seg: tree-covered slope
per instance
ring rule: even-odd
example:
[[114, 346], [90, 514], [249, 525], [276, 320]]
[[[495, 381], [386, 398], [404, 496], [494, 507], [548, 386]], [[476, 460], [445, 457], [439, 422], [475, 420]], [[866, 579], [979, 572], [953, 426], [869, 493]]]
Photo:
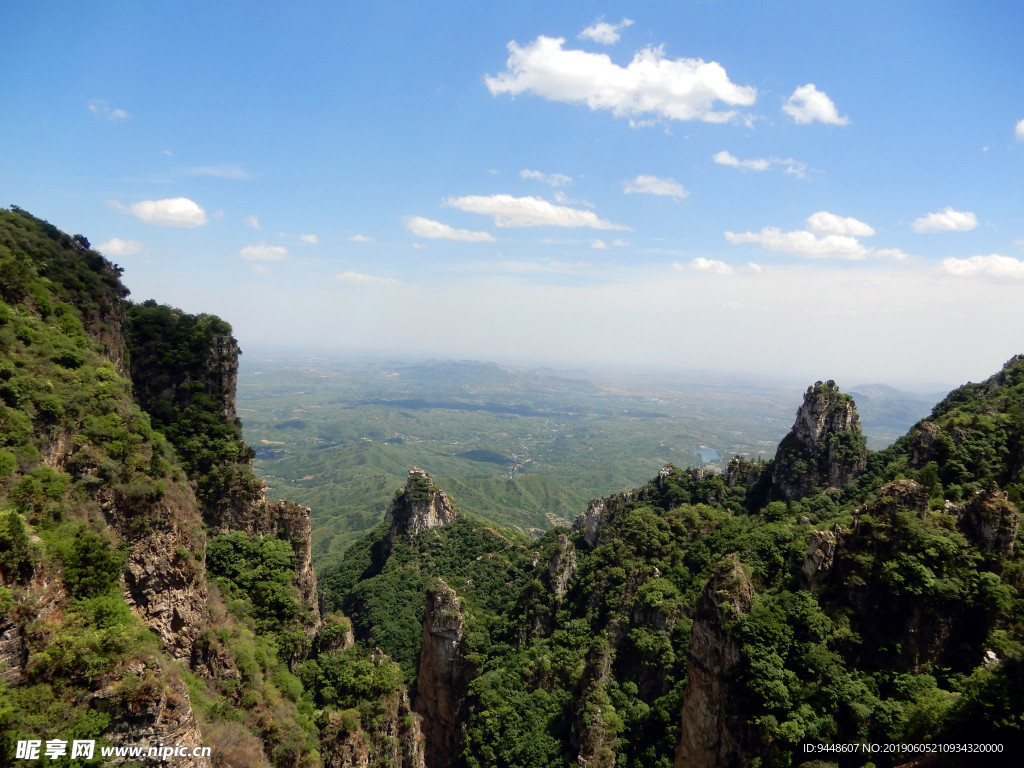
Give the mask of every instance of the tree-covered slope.
[[[267, 502], [253, 474], [233, 409], [237, 347], [227, 324], [213, 316], [193, 316], [151, 303], [130, 305], [117, 267], [92, 250], [83, 236], [71, 236], [19, 209], [0, 210], [0, 765], [136, 765], [128, 757], [106, 758], [103, 749], [168, 746], [208, 751], [185, 762], [197, 766], [318, 766], [343, 759], [417, 763], [418, 741], [397, 663], [352, 645], [350, 624], [342, 616], [321, 618], [310, 561], [309, 510], [286, 502]], [[32, 739], [66, 747], [56, 758], [16, 754]], [[69, 757], [74, 739], [95, 742], [93, 758]]]
[[[1004, 759], [1024, 748], [1024, 697], [1020, 692], [1024, 569], [1017, 542], [1024, 362], [1016, 357], [993, 379], [956, 390], [894, 447], [865, 460], [853, 402], [822, 384], [811, 388], [777, 461], [761, 464], [734, 459], [723, 475], [667, 467], [647, 487], [592, 503], [570, 529], [555, 530], [525, 547], [502, 543], [480, 550], [484, 527], [466, 519], [401, 538], [383, 524], [321, 578], [329, 600], [351, 613], [358, 637], [393, 653], [415, 680], [414, 707], [428, 720], [444, 711], [458, 712], [455, 744], [428, 744], [427, 765], [482, 766], [594, 766], [799, 765], [811, 756], [842, 766], [893, 765], [912, 758], [911, 748], [878, 754], [832, 752], [831, 744], [999, 744]], [[938, 764], [993, 763], [1000, 755], [966, 756], [937, 755]], [[447, 637], [447, 677], [439, 676], [436, 638]], [[436, 681], [445, 679], [458, 698], [437, 703]], [[800, 488], [813, 491], [769, 502], [775, 488]], [[450, 589], [443, 618], [434, 605]], [[502, 570], [480, 579], [479, 565]]]

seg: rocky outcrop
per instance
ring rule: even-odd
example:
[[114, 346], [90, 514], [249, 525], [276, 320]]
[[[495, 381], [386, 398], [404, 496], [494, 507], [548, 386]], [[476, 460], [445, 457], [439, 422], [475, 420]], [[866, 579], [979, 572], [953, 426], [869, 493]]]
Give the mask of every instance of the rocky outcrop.
[[460, 741], [465, 719], [461, 716], [468, 684], [472, 677], [472, 670], [461, 654], [466, 630], [465, 620], [458, 596], [443, 580], [438, 579], [427, 590], [426, 607], [421, 638], [420, 658], [413, 709], [423, 717], [422, 726], [425, 743], [425, 763], [428, 768], [443, 768], [448, 765]]
[[458, 512], [453, 506], [445, 492], [435, 486], [433, 481], [424, 470], [413, 467], [409, 472], [405, 488], [396, 494], [385, 515], [385, 520], [392, 523], [384, 544], [385, 556], [391, 553], [395, 534], [403, 534], [410, 540], [418, 533], [454, 522], [458, 517]]
[[[370, 768], [374, 766], [387, 766], [391, 768], [426, 768], [423, 737], [420, 726], [420, 718], [412, 712], [403, 688], [400, 693], [393, 694], [381, 703], [382, 713], [374, 719], [374, 724], [370, 730], [365, 730], [354, 710], [326, 712], [320, 730], [320, 750], [323, 768]], [[375, 654], [371, 661], [378, 662], [384, 654]]]
[[972, 541], [987, 552], [1003, 555], [1008, 555], [1013, 551], [1019, 528], [1019, 514], [1017, 508], [1008, 499], [1006, 493], [992, 490], [981, 490], [974, 493], [963, 505], [950, 505], [948, 510], [957, 513], [959, 529]]
[[[630, 493], [613, 496], [606, 499], [595, 498], [590, 501], [586, 511], [577, 516], [573, 522], [572, 531], [576, 533], [583, 531], [584, 541], [589, 548], [593, 549], [601, 543], [601, 528], [615, 514], [623, 509], [626, 503], [631, 497]], [[663, 481], [672, 471], [663, 475], [659, 474], [659, 481]]]
[[312, 529], [309, 508], [290, 501], [267, 501], [262, 492], [258, 501], [247, 507], [230, 505], [223, 508], [214, 516], [208, 516], [207, 520], [211, 525], [210, 535], [224, 534], [239, 531], [249, 536], [260, 537], [272, 536], [290, 542], [295, 557], [295, 578], [293, 582], [298, 589], [305, 605], [313, 618], [313, 628], [320, 624], [320, 613], [316, 578], [312, 565]]
[[559, 601], [568, 593], [568, 586], [576, 574], [577, 566], [576, 552], [571, 540], [563, 534], [558, 534], [556, 541], [556, 548], [548, 563], [547, 572], [547, 578], [552, 592]]
[[[126, 598], [140, 616], [160, 637], [168, 653], [175, 658], [186, 660], [192, 657], [194, 643], [208, 623], [207, 612], [208, 595], [203, 577], [202, 542], [194, 533], [198, 530], [198, 512], [194, 527], [181, 524], [180, 510], [164, 504], [167, 515], [159, 527], [135, 536], [128, 553], [128, 560], [124, 575]], [[133, 535], [122, 528], [121, 535]]]
[[736, 554], [731, 554], [718, 563], [697, 604], [687, 657], [687, 683], [683, 701], [680, 739], [677, 746], [674, 764], [676, 768], [738, 768], [743, 765], [742, 752], [749, 739], [739, 719], [731, 716], [729, 710], [736, 697], [730, 687], [730, 677], [740, 661], [740, 649], [728, 630], [731, 622], [750, 609], [754, 589], [743, 569]]
[[[217, 317], [205, 314], [193, 315], [148, 301], [131, 308], [126, 328], [131, 350], [130, 369], [135, 397], [144, 409], [160, 411], [168, 407], [186, 409], [199, 394], [213, 399], [224, 416], [231, 421], [237, 420], [235, 398], [240, 351], [229, 324]], [[168, 355], [168, 347], [173, 348], [173, 355]]]
[[809, 540], [808, 546], [801, 569], [808, 587], [813, 590], [827, 576], [833, 565], [837, 544], [842, 531], [837, 524], [832, 531], [812, 531]]
[[[104, 736], [113, 747], [138, 747], [149, 748], [175, 747], [188, 753], [187, 763], [198, 768], [210, 768], [213, 764], [211, 757], [192, 756], [193, 750], [207, 746], [213, 752], [218, 746], [205, 741], [195, 717], [188, 690], [183, 680], [176, 675], [167, 675], [158, 667], [150, 668], [140, 661], [123, 671], [121, 677], [96, 693], [91, 704], [92, 708], [110, 716], [112, 727]], [[138, 759], [125, 756], [111, 758], [106, 764], [113, 766], [126, 764], [137, 765]], [[151, 758], [147, 763], [157, 761]]]
[[861, 430], [860, 421], [852, 397], [841, 393], [834, 381], [827, 381], [808, 388], [792, 429], [779, 445], [775, 459], [769, 496], [774, 500], [795, 500], [825, 488], [842, 488], [854, 480], [866, 467], [867, 457], [866, 442]]

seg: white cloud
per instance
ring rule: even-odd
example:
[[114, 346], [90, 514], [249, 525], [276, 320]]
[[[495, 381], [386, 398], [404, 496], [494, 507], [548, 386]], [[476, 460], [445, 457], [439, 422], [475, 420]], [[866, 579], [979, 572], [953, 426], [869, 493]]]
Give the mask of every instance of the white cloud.
[[630, 227], [601, 219], [591, 211], [583, 211], [565, 206], [556, 205], [537, 197], [515, 197], [506, 193], [488, 196], [467, 196], [446, 198], [443, 205], [457, 208], [463, 211], [493, 216], [496, 226], [503, 228], [540, 226], [585, 227], [596, 229], [633, 231]]
[[608, 248], [608, 246], [603, 240], [599, 239], [594, 239], [590, 244], [590, 248], [598, 250], [604, 250]]
[[824, 92], [817, 89], [813, 83], [796, 88], [783, 107], [783, 111], [792, 117], [797, 124], [808, 124], [815, 121], [837, 125], [846, 125], [850, 122], [848, 117], [840, 117], [834, 104]]
[[966, 259], [948, 258], [944, 259], [941, 264], [941, 271], [947, 274], [959, 277], [985, 277], [997, 279], [1019, 279], [1024, 280], [1024, 261], [1009, 257], [996, 254], [986, 256], [976, 255]]
[[912, 222], [912, 228], [915, 233], [930, 233], [944, 231], [969, 231], [975, 229], [978, 224], [976, 215], [972, 212], [958, 212], [951, 207], [947, 207], [940, 211], [931, 213]]
[[619, 30], [626, 28], [632, 25], [634, 21], [624, 17], [618, 24], [613, 24], [606, 22], [602, 19], [595, 22], [583, 30], [578, 36], [579, 39], [588, 39], [603, 45], [610, 45], [616, 43], [620, 39]]
[[758, 172], [767, 170], [774, 166], [783, 166], [785, 173], [805, 178], [807, 168], [806, 164], [791, 158], [760, 158], [741, 160], [727, 151], [723, 150], [712, 156], [713, 161], [718, 164], [734, 167], [739, 169]]
[[771, 161], [766, 159], [740, 160], [727, 151], [723, 150], [712, 156], [715, 163], [739, 168], [747, 170], [760, 171], [764, 171], [771, 167]]
[[545, 174], [540, 171], [525, 169], [520, 172], [520, 177], [524, 179], [536, 180], [554, 187], [566, 186], [573, 183], [572, 177], [561, 174]]
[[244, 259], [249, 261], [266, 262], [278, 262], [288, 259], [290, 255], [285, 247], [281, 246], [271, 246], [261, 242], [260, 244], [247, 246], [241, 249], [239, 255]]
[[1015, 131], [1015, 137], [1017, 141], [1024, 141], [1024, 118], [1016, 124]]
[[315, 245], [319, 243], [319, 239], [317, 235], [310, 233], [305, 234], [300, 234], [299, 239], [303, 242]]
[[348, 241], [363, 243], [372, 243], [376, 242], [374, 237], [360, 234], [356, 234], [348, 237]]
[[142, 252], [143, 246], [142, 242], [131, 240], [124, 240], [116, 237], [95, 247], [96, 249], [105, 255], [118, 257], [136, 255]]
[[856, 238], [875, 234], [875, 230], [865, 223], [851, 217], [841, 217], [821, 210], [807, 218], [808, 230], [782, 232], [778, 227], [767, 227], [758, 232], [747, 232], [743, 233], [725, 232], [726, 239], [732, 244], [759, 243], [765, 250], [795, 255], [803, 258], [861, 260], [868, 258], [890, 258], [901, 261], [907, 255], [898, 249], [881, 249], [865, 246]]
[[[730, 275], [734, 273], [733, 268], [719, 260], [708, 259], [703, 257], [697, 257], [688, 264], [688, 268], [692, 270], [722, 275]], [[680, 268], [678, 264], [674, 266]]]
[[662, 179], [652, 175], [638, 175], [635, 179], [624, 183], [624, 192], [649, 194], [672, 197], [677, 200], [687, 196], [689, 192], [685, 190], [683, 186], [671, 179]]
[[505, 71], [495, 76], [485, 76], [485, 82], [492, 95], [532, 93], [552, 101], [587, 104], [592, 110], [607, 109], [619, 117], [641, 118], [645, 116], [675, 120], [699, 120], [716, 123], [739, 120], [743, 116], [736, 110], [716, 111], [716, 101], [733, 107], [750, 106], [756, 101], [756, 88], [733, 84], [721, 64], [697, 59], [666, 59], [663, 47], [649, 47], [638, 52], [626, 67], [617, 66], [607, 55], [563, 49], [564, 39], [541, 36], [523, 48], [513, 41], [508, 44], [509, 55]]
[[819, 211], [808, 217], [807, 222], [809, 229], [819, 234], [830, 235], [849, 235], [859, 237], [875, 235], [875, 231], [870, 225], [851, 217], [843, 217], [824, 211]]
[[261, 226], [258, 217], [255, 215], [249, 215], [245, 220], [245, 224], [250, 227], [256, 230], [260, 230]]
[[105, 100], [95, 99], [89, 102], [88, 107], [89, 111], [98, 116], [113, 121], [130, 119], [131, 115], [126, 111], [119, 108], [112, 108]]
[[468, 242], [495, 242], [496, 238], [488, 232], [457, 229], [443, 223], [421, 217], [406, 217], [403, 221], [405, 227], [414, 234], [420, 237]]
[[398, 280], [388, 277], [382, 277], [351, 271], [347, 271], [342, 273], [337, 274], [334, 278], [340, 281], [365, 285], [390, 285], [399, 284]]
[[205, 211], [195, 202], [187, 198], [180, 197], [160, 200], [149, 200], [132, 203], [127, 206], [114, 201], [110, 204], [120, 210], [128, 212], [150, 225], [180, 228], [192, 228], [202, 226], [208, 223]]
[[254, 175], [240, 166], [232, 164], [220, 164], [211, 166], [197, 166], [178, 169], [178, 173], [189, 176], [202, 176], [229, 179], [237, 179], [241, 180], [254, 178]]

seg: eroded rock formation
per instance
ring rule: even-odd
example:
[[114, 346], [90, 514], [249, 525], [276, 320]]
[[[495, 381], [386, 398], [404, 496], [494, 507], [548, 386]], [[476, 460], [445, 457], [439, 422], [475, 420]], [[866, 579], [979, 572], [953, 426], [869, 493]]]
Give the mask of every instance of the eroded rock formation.
[[770, 497], [777, 500], [795, 500], [818, 490], [831, 487], [844, 488], [864, 470], [867, 460], [866, 442], [861, 430], [860, 421], [852, 398], [842, 393], [832, 380], [808, 388], [792, 429], [779, 445], [774, 464]]
[[423, 717], [422, 724], [425, 746], [425, 763], [427, 768], [443, 768], [448, 765], [456, 750], [466, 720], [461, 715], [468, 683], [472, 678], [472, 671], [462, 655], [462, 649], [466, 625], [458, 595], [443, 580], [439, 579], [428, 588], [421, 640], [420, 658], [413, 709]]
[[730, 688], [730, 674], [740, 661], [740, 649], [728, 630], [728, 625], [750, 609], [754, 588], [734, 553], [720, 561], [705, 587], [697, 605], [687, 656], [687, 685], [683, 700], [680, 741], [677, 746], [674, 764], [676, 768], [738, 768], [743, 765], [742, 752], [746, 738], [741, 721], [730, 715], [729, 708], [735, 698]]

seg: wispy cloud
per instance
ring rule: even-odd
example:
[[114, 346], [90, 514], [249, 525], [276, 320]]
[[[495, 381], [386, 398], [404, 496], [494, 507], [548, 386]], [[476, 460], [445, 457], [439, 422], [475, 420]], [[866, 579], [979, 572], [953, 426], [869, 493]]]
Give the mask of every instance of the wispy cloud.
[[792, 117], [797, 124], [808, 124], [814, 122], [819, 122], [836, 125], [847, 125], [850, 121], [848, 117], [839, 115], [834, 103], [823, 91], [819, 91], [814, 84], [810, 83], [796, 88], [783, 107], [783, 111]]
[[196, 202], [183, 197], [158, 200], [149, 200], [132, 203], [126, 206], [116, 201], [109, 201], [110, 205], [122, 211], [128, 212], [150, 225], [178, 228], [192, 228], [202, 226], [208, 223], [206, 213]]
[[573, 179], [566, 175], [556, 173], [554, 174], [547, 174], [534, 170], [525, 169], [520, 172], [520, 177], [524, 179], [540, 181], [553, 187], [567, 186], [573, 184]]
[[1024, 280], [1024, 261], [1011, 257], [994, 254], [989, 255], [976, 255], [965, 259], [947, 258], [941, 262], [941, 271], [949, 275], [960, 277], [983, 277], [993, 279], [1005, 279]]
[[201, 176], [228, 179], [245, 180], [255, 178], [255, 175], [238, 165], [232, 164], [219, 164], [217, 165], [185, 167], [178, 169], [178, 173], [188, 176]]
[[791, 158], [758, 158], [741, 160], [727, 151], [723, 150], [712, 156], [713, 161], [718, 164], [734, 167], [746, 171], [754, 171], [759, 172], [768, 170], [775, 166], [782, 166], [785, 173], [802, 178], [806, 177], [807, 164]]
[[672, 179], [664, 179], [651, 175], [639, 175], [632, 180], [624, 183], [624, 192], [628, 194], [637, 193], [671, 197], [677, 200], [686, 197], [689, 193], [683, 186]]
[[111, 121], [117, 121], [130, 119], [131, 115], [123, 109], [111, 107], [105, 100], [99, 99], [93, 99], [88, 104], [88, 110], [95, 115]]
[[401, 282], [393, 278], [376, 276], [352, 271], [346, 271], [335, 275], [335, 279], [342, 282], [371, 286], [397, 285]]
[[422, 217], [406, 217], [403, 221], [405, 228], [419, 237], [467, 242], [495, 242], [496, 238], [488, 232], [457, 229], [440, 222]]
[[591, 211], [585, 211], [561, 205], [556, 205], [537, 197], [515, 197], [506, 193], [488, 196], [473, 196], [451, 197], [444, 200], [443, 205], [460, 209], [464, 211], [492, 216], [496, 226], [503, 228], [520, 227], [551, 226], [575, 228], [580, 227], [608, 230], [622, 230], [633, 231], [630, 227], [601, 219]]
[[310, 233], [300, 234], [299, 239], [303, 242], [314, 245], [319, 244], [319, 238], [316, 234]]
[[261, 243], [254, 245], [250, 245], [242, 248], [239, 254], [241, 258], [249, 261], [266, 262], [279, 262], [290, 258], [290, 255], [285, 247], [281, 246], [272, 246], [265, 243]]
[[616, 43], [620, 39], [619, 30], [626, 28], [632, 25], [634, 21], [624, 17], [618, 24], [614, 24], [604, 21], [602, 18], [585, 28], [578, 36], [579, 39], [588, 39], [599, 44], [606, 45], [610, 45]]
[[354, 242], [363, 243], [372, 243], [376, 242], [374, 237], [366, 235], [360, 234], [356, 234], [348, 237], [347, 240]]
[[960, 232], [974, 230], [978, 224], [976, 215], [972, 212], [955, 211], [952, 207], [947, 207], [939, 211], [928, 214], [912, 222], [912, 228], [915, 233], [931, 233], [945, 231], [955, 231]]
[[249, 215], [245, 220], [246, 226], [250, 227], [256, 230], [261, 230], [261, 225], [257, 216], [255, 215]]
[[509, 55], [505, 71], [495, 76], [485, 76], [485, 82], [492, 95], [532, 93], [551, 101], [585, 104], [593, 110], [609, 110], [618, 117], [667, 119], [683, 121], [694, 120], [717, 123], [741, 120], [743, 115], [735, 109], [717, 110], [716, 105], [720, 102], [730, 107], [751, 106], [756, 100], [757, 88], [732, 84], [722, 64], [695, 59], [667, 59], [662, 46], [646, 48], [637, 52], [626, 68], [616, 64], [606, 55], [562, 48], [566, 39], [542, 36], [523, 47], [513, 41], [508, 44]]
[[1015, 137], [1017, 141], [1024, 141], [1024, 119], [1022, 119], [1016, 124], [1015, 131]]

